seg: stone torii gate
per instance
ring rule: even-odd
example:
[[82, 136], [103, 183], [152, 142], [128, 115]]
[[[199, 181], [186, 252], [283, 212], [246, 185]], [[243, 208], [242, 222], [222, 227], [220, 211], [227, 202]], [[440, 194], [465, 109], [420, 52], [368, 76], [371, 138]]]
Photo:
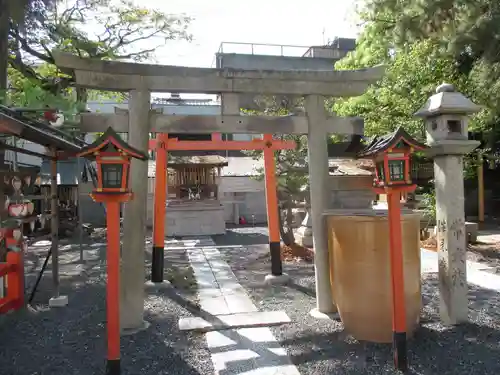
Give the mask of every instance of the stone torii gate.
[[[331, 133], [340, 134], [363, 134], [363, 121], [358, 118], [344, 118], [329, 116], [325, 108], [324, 97], [345, 97], [362, 95], [369, 86], [381, 78], [384, 71], [383, 67], [351, 71], [268, 71], [179, 67], [84, 59], [73, 55], [54, 51], [55, 63], [61, 70], [74, 72], [77, 86], [92, 89], [129, 92], [129, 110], [110, 115], [82, 114], [81, 130], [85, 132], [98, 132], [110, 126], [118, 132], [128, 132], [130, 145], [147, 153], [150, 132], [169, 133], [202, 133], [307, 134], [314, 250], [315, 258], [317, 311], [327, 314], [336, 311], [331, 292], [329, 274], [329, 261], [326, 230], [322, 214], [328, 203], [327, 177], [328, 173], [327, 135]], [[147, 173], [147, 163], [133, 160], [131, 168], [130, 186], [137, 197], [126, 206], [122, 260], [124, 275], [121, 294], [122, 311], [121, 324], [124, 331], [135, 331], [146, 327], [143, 319], [144, 297], [144, 248], [146, 229]], [[150, 110], [150, 92], [168, 92], [221, 94], [234, 102], [223, 106], [223, 113], [219, 116], [192, 116], [164, 115]], [[238, 94], [250, 94], [261, 95], [276, 94], [305, 96], [306, 116], [241, 116], [236, 103]]]

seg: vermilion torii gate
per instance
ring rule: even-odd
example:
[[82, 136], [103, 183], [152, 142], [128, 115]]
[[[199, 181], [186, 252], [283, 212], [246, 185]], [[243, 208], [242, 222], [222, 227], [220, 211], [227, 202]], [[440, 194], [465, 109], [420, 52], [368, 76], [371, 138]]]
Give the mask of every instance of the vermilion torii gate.
[[[328, 171], [327, 134], [363, 134], [363, 121], [358, 118], [341, 118], [326, 112], [324, 97], [347, 97], [362, 95], [369, 85], [380, 79], [385, 71], [383, 67], [349, 71], [269, 71], [179, 67], [86, 59], [54, 50], [53, 54], [57, 67], [74, 75], [78, 86], [93, 89], [129, 92], [129, 110], [114, 114], [82, 114], [80, 129], [85, 132], [101, 132], [110, 126], [117, 132], [129, 132], [128, 143], [143, 152], [148, 151], [149, 133], [206, 133], [307, 134], [313, 238], [315, 253], [316, 288], [317, 310], [323, 314], [336, 311], [332, 298], [329, 275], [329, 260], [326, 229], [323, 214], [329, 200], [327, 183]], [[121, 321], [122, 329], [135, 331], [144, 327], [144, 246], [146, 234], [147, 170], [147, 163], [133, 160], [131, 168], [130, 188], [135, 192], [135, 200], [126, 205], [122, 259], [122, 272], [126, 275], [121, 292], [122, 312]], [[223, 99], [223, 113], [219, 116], [190, 116], [166, 115], [150, 110], [150, 92], [204, 93], [221, 94]], [[234, 105], [229, 107], [224, 104], [226, 97], [236, 98], [241, 94], [268, 95], [296, 95], [305, 97], [305, 115], [287, 116], [241, 116]]]
[[292, 149], [296, 147], [295, 142], [274, 140], [272, 134], [265, 134], [262, 140], [242, 141], [221, 141], [219, 133], [213, 133], [211, 141], [180, 141], [175, 138], [168, 138], [168, 134], [162, 133], [156, 135], [156, 139], [149, 142], [149, 149], [155, 149], [157, 153], [155, 181], [154, 210], [152, 266], [151, 282], [160, 283], [164, 281], [164, 255], [167, 177], [167, 151], [185, 151], [190, 150], [194, 151], [243, 150], [263, 150], [264, 156], [266, 201], [269, 236], [269, 246], [271, 257], [271, 274], [266, 277], [266, 282], [285, 281], [287, 276], [283, 274], [280, 250], [280, 242], [279, 219], [274, 151], [282, 149]]

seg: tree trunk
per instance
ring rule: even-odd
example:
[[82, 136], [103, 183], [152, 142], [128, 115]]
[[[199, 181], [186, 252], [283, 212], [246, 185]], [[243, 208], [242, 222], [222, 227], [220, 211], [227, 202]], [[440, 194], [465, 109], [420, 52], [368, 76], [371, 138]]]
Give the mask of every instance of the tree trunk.
[[287, 200], [286, 209], [286, 224], [287, 232], [292, 233], [293, 233], [293, 201], [290, 199]]
[[[8, 77], [8, 58], [9, 54], [8, 47], [8, 39], [10, 28], [10, 17], [9, 0], [0, 0], [0, 104], [5, 104], [7, 99]], [[5, 162], [5, 149], [0, 147], [0, 169], [3, 169]], [[3, 144], [5, 140], [0, 140]]]
[[9, 4], [9, 0], [0, 0], [0, 89], [2, 97], [2, 103], [4, 102], [7, 88], [8, 74], [7, 76], [8, 60], [8, 38], [10, 29]]
[[76, 96], [77, 102], [83, 106], [84, 106], [83, 110], [86, 110], [86, 106], [88, 101], [88, 90], [85, 88], [80, 87], [76, 87], [75, 89], [76, 91]]
[[[280, 230], [280, 234], [283, 241], [286, 246], [291, 246], [295, 244], [295, 239], [293, 234], [293, 230], [290, 230], [290, 226], [285, 222], [289, 220], [284, 221], [281, 214], [281, 209], [278, 216], [279, 218]], [[285, 207], [285, 210], [288, 218], [288, 211], [290, 207]], [[287, 202], [289, 202], [288, 199]]]

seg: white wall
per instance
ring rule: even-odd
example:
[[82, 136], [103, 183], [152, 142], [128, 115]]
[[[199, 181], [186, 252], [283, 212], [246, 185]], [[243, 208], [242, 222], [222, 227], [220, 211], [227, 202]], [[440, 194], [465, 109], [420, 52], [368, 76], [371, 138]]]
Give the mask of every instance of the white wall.
[[249, 176], [221, 176], [220, 179], [219, 192], [256, 192], [265, 191], [265, 186], [264, 181], [258, 181], [254, 179]]

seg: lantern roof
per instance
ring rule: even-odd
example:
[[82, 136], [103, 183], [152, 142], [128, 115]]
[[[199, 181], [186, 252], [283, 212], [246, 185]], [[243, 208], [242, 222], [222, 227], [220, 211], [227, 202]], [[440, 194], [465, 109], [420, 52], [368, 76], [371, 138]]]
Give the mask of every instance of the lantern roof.
[[472, 102], [469, 98], [465, 97], [462, 93], [456, 91], [454, 85], [446, 83], [443, 83], [436, 88], [436, 93], [428, 99], [426, 103], [414, 115], [417, 117], [422, 117], [424, 118], [433, 116], [437, 116], [445, 114], [472, 114], [480, 111], [481, 107]]
[[390, 133], [383, 136], [375, 136], [368, 145], [357, 154], [358, 158], [362, 158], [371, 157], [381, 153], [387, 152], [391, 149], [395, 147], [399, 148], [402, 147], [410, 147], [416, 150], [421, 150], [428, 147], [424, 144], [419, 142], [406, 132], [403, 127], [399, 127], [396, 131]]
[[104, 151], [112, 151], [116, 152], [121, 151], [135, 158], [142, 160], [148, 159], [147, 155], [126, 143], [111, 127], [107, 127], [109, 128], [97, 139], [93, 143], [86, 146], [82, 148], [78, 155], [79, 157], [92, 156], [95, 152]]

